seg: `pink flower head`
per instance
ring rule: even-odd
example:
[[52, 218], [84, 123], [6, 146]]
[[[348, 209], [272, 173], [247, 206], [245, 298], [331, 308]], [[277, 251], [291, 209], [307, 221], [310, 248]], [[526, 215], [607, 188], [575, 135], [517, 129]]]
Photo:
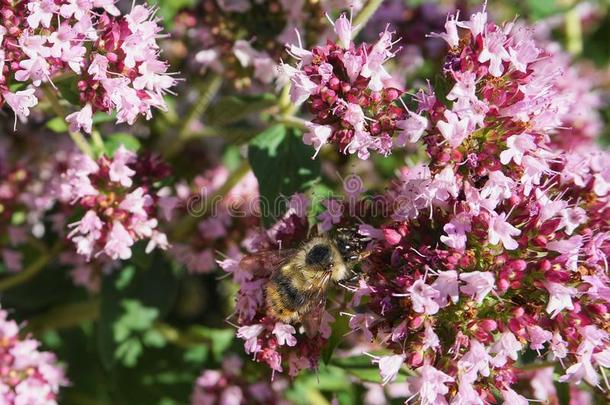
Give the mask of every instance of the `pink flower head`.
[[312, 158], [315, 158], [318, 154], [322, 146], [328, 142], [328, 140], [332, 134], [332, 128], [328, 126], [323, 125], [319, 125], [312, 123], [308, 123], [307, 128], [310, 130], [304, 134], [303, 141], [306, 145], [311, 145], [315, 148], [315, 152]]
[[423, 405], [429, 405], [446, 404], [446, 401], [443, 396], [448, 393], [449, 389], [445, 384], [455, 381], [454, 379], [448, 375], [430, 365], [425, 365], [415, 370], [418, 375], [407, 378], [407, 383], [409, 394], [419, 396], [420, 403]]
[[373, 361], [378, 363], [379, 367], [380, 374], [382, 378], [382, 385], [385, 385], [390, 382], [394, 381], [401, 368], [403, 364], [405, 359], [403, 355], [393, 355], [389, 356], [385, 356], [381, 357]]
[[525, 134], [519, 135], [513, 135], [508, 138], [506, 142], [508, 148], [500, 154], [500, 159], [502, 164], [506, 165], [513, 161], [520, 166], [523, 157], [525, 153], [536, 148], [536, 144], [534, 143], [534, 139], [531, 135]]
[[15, 129], [16, 127], [17, 118], [25, 122], [30, 113], [30, 109], [38, 104], [38, 100], [34, 95], [36, 89], [30, 88], [27, 89], [15, 92], [16, 93], [6, 92], [2, 93], [3, 98], [5, 99], [10, 108], [14, 111], [15, 115]]
[[483, 300], [495, 287], [495, 278], [492, 272], [488, 272], [472, 271], [474, 272], [461, 273], [459, 276], [460, 280], [465, 282], [467, 284], [459, 288], [461, 292], [474, 298], [476, 302], [480, 304]]
[[576, 291], [574, 288], [565, 286], [563, 284], [552, 282], [546, 282], [545, 287], [549, 293], [549, 300], [546, 309], [547, 313], [551, 314], [552, 319], [565, 309], [571, 310], [575, 309], [572, 302], [572, 297], [576, 295]]
[[130, 249], [134, 242], [132, 237], [120, 222], [116, 221], [113, 225], [110, 232], [105, 246], [104, 247], [104, 252], [110, 257], [115, 260], [118, 259], [126, 260], [131, 258], [132, 253]]
[[395, 141], [396, 145], [401, 147], [406, 145], [408, 143], [416, 143], [424, 133], [428, 125], [428, 120], [421, 115], [410, 112], [408, 118], [404, 120], [399, 120], [396, 125], [401, 130]]
[[69, 125], [70, 131], [75, 132], [79, 131], [81, 129], [85, 132], [90, 134], [92, 129], [92, 109], [90, 104], [86, 104], [81, 110], [73, 113], [66, 116], [66, 121]]
[[353, 32], [356, 27], [352, 27], [351, 21], [347, 19], [344, 13], [334, 22], [334, 30], [338, 38], [338, 42], [341, 47], [345, 49], [349, 49], [350, 47]]
[[130, 187], [132, 183], [131, 175], [132, 176], [136, 173], [127, 165], [135, 160], [135, 154], [127, 149], [121, 144], [115, 152], [112, 163], [110, 165], [109, 174], [110, 180], [117, 182], [126, 187]]
[[279, 345], [295, 346], [297, 342], [296, 338], [293, 336], [296, 332], [295, 328], [291, 325], [280, 323], [282, 322], [277, 322], [274, 327], [272, 333], [276, 336]]
[[501, 241], [505, 249], [510, 250], [514, 250], [519, 246], [517, 242], [513, 237], [521, 234], [521, 231], [510, 224], [506, 219], [506, 213], [497, 214], [492, 212], [489, 225], [488, 234], [489, 243], [496, 245]]
[[502, 367], [507, 363], [507, 359], [517, 360], [519, 352], [522, 348], [522, 344], [517, 339], [511, 332], [507, 331], [502, 333], [499, 339], [491, 346], [491, 353], [496, 353], [495, 357], [491, 360], [491, 364], [495, 367]]
[[442, 308], [449, 304], [448, 296], [453, 303], [457, 303], [459, 299], [459, 285], [457, 272], [454, 270], [440, 271], [435, 281], [433, 282], [432, 287], [440, 292], [437, 301]]
[[537, 325], [527, 327], [530, 343], [530, 348], [534, 350], [540, 350], [544, 348], [544, 343], [545, 343], [551, 340], [553, 335], [552, 332], [545, 330]]
[[457, 114], [450, 110], [446, 110], [443, 115], [447, 121], [438, 121], [437, 126], [440, 132], [451, 147], [456, 148], [463, 142], [470, 133], [470, 123], [468, 118], [460, 119]]
[[440, 292], [431, 286], [425, 283], [422, 279], [417, 279], [408, 289], [409, 295], [411, 299], [413, 310], [418, 313], [424, 313], [428, 315], [436, 314], [439, 310], [439, 305], [436, 301], [440, 296]]

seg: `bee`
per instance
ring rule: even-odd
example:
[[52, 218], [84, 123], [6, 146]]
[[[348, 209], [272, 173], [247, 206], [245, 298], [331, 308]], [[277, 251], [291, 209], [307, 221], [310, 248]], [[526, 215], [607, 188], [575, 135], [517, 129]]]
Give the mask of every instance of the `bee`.
[[264, 288], [267, 313], [279, 321], [286, 323], [302, 323], [309, 335], [315, 334], [326, 298], [327, 293], [332, 284], [344, 281], [354, 274], [353, 267], [368, 255], [364, 250], [366, 243], [371, 240], [358, 235], [354, 228], [340, 228], [334, 237], [324, 236], [315, 236], [296, 249], [282, 250], [275, 252], [283, 258], [275, 260], [275, 267], [271, 271], [269, 279]]

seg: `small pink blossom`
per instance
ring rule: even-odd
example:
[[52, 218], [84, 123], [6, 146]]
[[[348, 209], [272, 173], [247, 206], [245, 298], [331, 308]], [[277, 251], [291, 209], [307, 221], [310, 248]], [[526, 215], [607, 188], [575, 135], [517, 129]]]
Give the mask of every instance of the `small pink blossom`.
[[488, 272], [472, 271], [474, 272], [461, 273], [459, 276], [460, 280], [465, 282], [467, 284], [459, 288], [461, 292], [474, 298], [476, 302], [480, 304], [483, 300], [495, 287], [495, 278], [492, 272]]
[[274, 327], [272, 333], [276, 336], [279, 345], [296, 346], [297, 340], [294, 335], [296, 332], [295, 328], [291, 325], [280, 323], [282, 322], [277, 322]]

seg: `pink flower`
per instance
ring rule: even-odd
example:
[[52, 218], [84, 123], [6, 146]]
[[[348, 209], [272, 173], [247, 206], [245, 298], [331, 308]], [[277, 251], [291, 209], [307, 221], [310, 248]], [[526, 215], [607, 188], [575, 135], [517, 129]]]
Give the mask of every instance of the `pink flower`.
[[334, 199], [328, 199], [323, 202], [323, 204], [327, 209], [321, 214], [317, 216], [319, 221], [318, 227], [321, 232], [325, 232], [332, 229], [333, 224], [339, 223], [343, 214], [343, 205]]
[[115, 260], [118, 259], [126, 260], [130, 258], [132, 254], [130, 249], [134, 242], [134, 241], [123, 225], [119, 221], [115, 221], [108, 235], [107, 241], [104, 247], [104, 252], [110, 257]]
[[396, 145], [400, 147], [405, 146], [407, 142], [412, 143], [416, 143], [424, 133], [428, 125], [428, 120], [421, 115], [410, 112], [408, 118], [404, 120], [399, 120], [396, 125], [400, 131], [395, 141]]
[[530, 343], [530, 348], [534, 350], [540, 350], [544, 348], [544, 344], [552, 339], [553, 334], [549, 331], [545, 330], [537, 325], [527, 327]]
[[437, 126], [439, 131], [452, 148], [457, 148], [470, 133], [470, 123], [468, 118], [460, 119], [457, 114], [456, 114], [450, 110], [445, 110], [444, 116], [447, 121], [438, 121]]
[[38, 100], [34, 95], [36, 89], [30, 88], [16, 92], [15, 93], [7, 92], [2, 93], [2, 95], [9, 107], [14, 111], [15, 115], [15, 127], [16, 129], [17, 118], [25, 122], [30, 113], [30, 109], [38, 104]]
[[491, 352], [496, 354], [494, 358], [490, 362], [495, 367], [503, 367], [507, 363], [507, 359], [517, 360], [519, 352], [522, 348], [522, 345], [510, 331], [505, 331], [500, 337], [491, 347]]
[[440, 307], [436, 300], [438, 300], [440, 296], [440, 292], [431, 286], [426, 284], [422, 279], [418, 279], [408, 288], [409, 296], [411, 299], [413, 310], [418, 313], [424, 313], [428, 315], [432, 315], [438, 312]]
[[69, 125], [69, 130], [73, 132], [77, 132], [82, 128], [85, 132], [90, 134], [92, 129], [92, 109], [90, 104], [86, 104], [81, 110], [70, 114], [66, 117], [66, 121]]
[[145, 194], [144, 188], [138, 187], [124, 197], [123, 202], [122, 200], [118, 207], [133, 214], [138, 215], [142, 217], [146, 217], [147, 213], [144, 209], [152, 204], [152, 198], [147, 194]]
[[315, 149], [315, 153], [312, 158], [315, 158], [318, 154], [322, 146], [328, 142], [328, 140], [332, 134], [332, 128], [328, 126], [323, 125], [319, 125], [312, 123], [307, 123], [308, 132], [304, 133], [303, 142], [308, 145], [312, 145]]
[[135, 160], [135, 154], [127, 149], [122, 145], [115, 151], [112, 163], [110, 164], [109, 173], [110, 180], [119, 183], [125, 187], [130, 187], [132, 183], [131, 175], [132, 177], [136, 172], [127, 166], [127, 165]]
[[572, 298], [576, 294], [576, 290], [574, 288], [565, 286], [562, 284], [547, 281], [544, 285], [549, 293], [549, 300], [546, 309], [547, 313], [551, 314], [552, 319], [565, 309], [572, 310], [574, 309]]
[[342, 14], [334, 23], [334, 30], [338, 38], [338, 42], [341, 47], [345, 49], [349, 49], [350, 47], [352, 35], [354, 29], [352, 26], [351, 21], [346, 18], [345, 14]]
[[505, 401], [507, 404], [522, 405], [528, 405], [529, 401], [524, 397], [518, 394], [513, 390], [509, 388], [501, 392]]
[[272, 332], [276, 336], [279, 345], [295, 346], [298, 340], [293, 336], [296, 332], [295, 328], [291, 325], [282, 323], [277, 321]]
[[508, 149], [500, 153], [500, 160], [502, 164], [506, 165], [513, 161], [517, 164], [520, 165], [523, 157], [526, 152], [535, 149], [536, 145], [532, 136], [527, 134], [523, 134], [519, 135], [513, 135], [508, 138], [506, 142]]
[[472, 375], [471, 379], [476, 379], [477, 373], [484, 377], [489, 377], [490, 373], [490, 369], [489, 364], [492, 359], [484, 345], [475, 339], [470, 339], [470, 348], [468, 352], [462, 356], [457, 365], [467, 374]]
[[471, 219], [469, 214], [465, 212], [462, 212], [457, 215], [448, 223], [442, 229], [448, 234], [440, 236], [440, 240], [448, 246], [458, 250], [465, 250], [467, 238], [467, 233], [471, 231]]
[[424, 330], [424, 337], [422, 342], [424, 350], [431, 349], [436, 349], [440, 347], [440, 342], [439, 338], [434, 331], [434, 329], [427, 323]]
[[495, 278], [492, 272], [486, 272], [474, 271], [472, 272], [462, 273], [458, 276], [460, 280], [466, 282], [466, 285], [460, 287], [460, 291], [465, 294], [470, 296], [476, 300], [476, 302], [480, 304], [490, 291], [491, 292], [495, 286]]
[[457, 47], [459, 44], [459, 37], [457, 25], [457, 20], [459, 16], [459, 12], [457, 15], [448, 15], [444, 27], [446, 32], [442, 33], [432, 33], [431, 36], [435, 37], [439, 37], [443, 39], [447, 42], [450, 47]]
[[257, 337], [263, 332], [265, 326], [258, 324], [254, 324], [256, 325], [242, 326], [237, 330], [237, 337], [245, 340], [245, 348], [247, 353], [256, 355], [256, 354], [262, 347], [259, 345]]
[[506, 219], [506, 213], [497, 214], [493, 211], [490, 216], [488, 234], [489, 243], [496, 245], [501, 241], [505, 249], [510, 250], [516, 249], [519, 245], [516, 240], [511, 237], [521, 235], [521, 231], [510, 224]]
[[38, 1], [32, 1], [26, 4], [30, 14], [27, 16], [27, 21], [31, 28], [36, 29], [40, 25], [46, 28], [50, 28], [51, 21], [58, 8], [53, 0], [42, 0]]
[[308, 99], [311, 95], [316, 93], [319, 87], [312, 81], [302, 72], [295, 72], [291, 77], [292, 84], [290, 93], [291, 95], [291, 100], [294, 104], [299, 105]]
[[568, 239], [549, 242], [546, 247], [549, 250], [560, 253], [559, 259], [565, 262], [568, 269], [572, 271], [576, 271], [578, 262], [578, 256], [583, 244], [583, 239], [581, 235], [576, 235]]
[[409, 394], [419, 396], [420, 403], [423, 405], [439, 405], [447, 403], [444, 396], [449, 390], [446, 384], [454, 381], [454, 379], [448, 375], [430, 365], [425, 365], [415, 370], [418, 375], [407, 378], [407, 383]]
[[380, 374], [382, 378], [382, 385], [385, 385], [390, 382], [394, 381], [401, 368], [404, 361], [404, 355], [393, 355], [389, 356], [385, 356], [377, 358], [374, 362], [378, 362]]
[[497, 30], [497, 31], [488, 32], [484, 37], [483, 42], [483, 48], [479, 54], [478, 61], [482, 63], [489, 61], [489, 72], [496, 77], [500, 77], [504, 71], [503, 61], [508, 61], [512, 58], [504, 47], [506, 40], [506, 36], [501, 31]]
[[438, 304], [442, 307], [448, 306], [448, 296], [453, 303], [457, 303], [459, 299], [459, 285], [457, 272], [455, 270], [439, 271], [436, 280], [432, 283], [432, 287], [440, 293], [437, 299]]

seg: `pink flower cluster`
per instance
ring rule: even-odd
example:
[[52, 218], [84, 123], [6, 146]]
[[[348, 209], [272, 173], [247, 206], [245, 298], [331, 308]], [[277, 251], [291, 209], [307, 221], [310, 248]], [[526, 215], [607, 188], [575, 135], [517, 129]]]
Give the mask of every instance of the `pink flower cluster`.
[[357, 154], [360, 159], [368, 159], [371, 149], [387, 156], [395, 144], [402, 147], [408, 139], [417, 139], [426, 127], [426, 119], [396, 104], [403, 92], [391, 86], [391, 77], [382, 64], [394, 56], [392, 33], [386, 30], [382, 34], [375, 45], [363, 44], [356, 46], [352, 40], [353, 26], [343, 14], [334, 24], [334, 30], [337, 36], [337, 42], [328, 41], [325, 46], [318, 46], [309, 51], [300, 45], [289, 45], [289, 52], [300, 61], [296, 67], [281, 65], [291, 81], [291, 98], [296, 105], [306, 101], [313, 118], [304, 137], [304, 142], [316, 148], [316, 155], [324, 144], [331, 143], [337, 144], [342, 153]]
[[170, 171], [166, 165], [149, 156], [138, 156], [121, 145], [115, 152], [112, 158], [103, 156], [96, 162], [84, 154], [73, 159], [69, 167], [65, 172], [56, 191], [58, 200], [80, 205], [86, 212], [81, 219], [69, 225], [72, 229], [68, 236], [76, 245], [77, 253], [89, 259], [104, 254], [114, 260], [120, 259], [125, 260], [131, 258], [133, 244], [142, 239], [150, 239], [145, 251], [150, 253], [156, 246], [164, 250], [169, 246], [166, 235], [157, 229], [158, 223], [156, 211], [158, 197], [154, 192], [153, 183], [158, 180], [167, 176]]
[[[565, 72], [555, 55], [539, 47], [528, 29], [512, 22], [501, 27], [489, 21], [483, 10], [464, 22], [449, 16], [443, 37], [451, 46], [443, 69], [451, 90], [445, 95], [430, 90], [418, 93], [417, 119], [424, 124], [419, 133], [407, 141], [416, 142], [421, 137], [430, 161], [402, 169], [397, 180], [383, 196], [383, 212], [359, 211], [360, 233], [373, 239], [360, 281], [346, 287], [355, 295], [348, 305], [349, 327], [363, 342], [391, 350], [392, 354], [375, 357], [384, 384], [390, 384], [392, 392], [424, 404], [472, 405], [493, 402], [498, 391], [508, 403], [526, 404], [528, 396], [547, 401], [553, 393], [532, 387], [516, 393], [522, 357], [530, 349], [542, 361], [557, 361], [563, 369], [560, 383], [601, 385], [604, 368], [610, 367], [610, 335], [608, 328], [610, 297], [607, 256], [610, 251], [610, 155], [589, 142], [567, 151], [552, 141], [563, 124], [571, 101], [559, 84]], [[238, 336], [245, 340], [247, 351], [279, 372], [286, 356], [294, 370], [314, 366], [325, 336], [322, 332], [313, 340], [298, 333], [297, 328], [261, 316], [262, 288], [273, 262], [255, 263], [245, 260], [222, 263], [241, 286], [237, 308], [239, 324]], [[352, 221], [350, 202], [328, 201], [319, 219], [322, 232]], [[278, 229], [289, 229], [285, 235], [272, 235], [272, 242], [300, 234], [295, 214], [279, 222]], [[393, 382], [403, 366], [413, 371], [405, 382]], [[297, 82], [307, 75], [296, 72]]]
[[366, 297], [366, 312], [353, 316], [367, 318], [367, 323], [354, 323], [354, 327], [397, 353], [379, 362], [381, 374], [387, 382], [392, 381], [404, 363], [417, 373], [399, 385], [407, 397], [418, 398], [422, 404], [483, 404], [492, 400], [494, 391], [500, 391], [507, 402], [527, 403], [525, 397], [512, 389], [520, 373], [516, 363], [528, 348], [543, 358], [557, 361], [565, 368], [561, 382], [598, 384], [604, 367], [610, 366], [610, 336], [607, 322], [610, 300], [606, 258], [610, 248], [608, 181], [608, 154], [591, 146], [584, 152], [566, 152], [553, 148], [550, 140], [561, 123], [561, 115], [568, 102], [555, 82], [564, 74], [554, 57], [537, 46], [528, 30], [512, 23], [501, 27], [487, 21], [487, 14], [479, 11], [466, 22], [450, 16], [444, 33], [436, 34], [446, 39], [451, 48], [444, 68], [447, 79], [453, 83], [444, 103], [432, 91], [419, 93], [419, 110], [430, 118], [430, 128], [423, 137], [431, 162], [402, 170], [401, 178], [386, 197], [393, 210], [392, 221], [383, 223], [364, 276], [354, 293]]
[[0, 106], [7, 104], [21, 120], [26, 120], [30, 113], [30, 109], [38, 103], [36, 88], [47, 82], [55, 88], [54, 80], [63, 81], [73, 77], [77, 79], [71, 91], [79, 95], [81, 109], [65, 117], [72, 131], [81, 130], [91, 133], [92, 115], [95, 111], [117, 112], [117, 123], [126, 122], [131, 125], [140, 114], [150, 119], [152, 108], [166, 109], [163, 95], [175, 84], [175, 80], [167, 73], [167, 64], [159, 59], [159, 48], [156, 41], [162, 28], [157, 23], [153, 11], [145, 6], [134, 6], [130, 13], [122, 16], [111, 0], [89, 0], [85, 1], [67, 0], [30, 0], [17, 2], [1, 0], [0, 8]]
[[0, 402], [9, 405], [31, 404], [50, 405], [56, 405], [60, 387], [68, 385], [68, 381], [65, 377], [63, 368], [58, 365], [54, 353], [39, 351], [39, 342], [29, 337], [23, 338], [19, 337], [19, 325], [13, 320], [9, 320], [7, 312], [0, 309], [0, 355], [2, 359], [0, 370]]
[[201, 375], [196, 381], [191, 398], [191, 405], [207, 405], [211, 404], [234, 405], [246, 403], [251, 404], [286, 405], [292, 403], [283, 398], [283, 393], [289, 383], [284, 379], [278, 379], [272, 383], [262, 380], [255, 382], [249, 382], [242, 373], [243, 363], [241, 359], [234, 355], [224, 357], [221, 370], [208, 369], [203, 371]]

